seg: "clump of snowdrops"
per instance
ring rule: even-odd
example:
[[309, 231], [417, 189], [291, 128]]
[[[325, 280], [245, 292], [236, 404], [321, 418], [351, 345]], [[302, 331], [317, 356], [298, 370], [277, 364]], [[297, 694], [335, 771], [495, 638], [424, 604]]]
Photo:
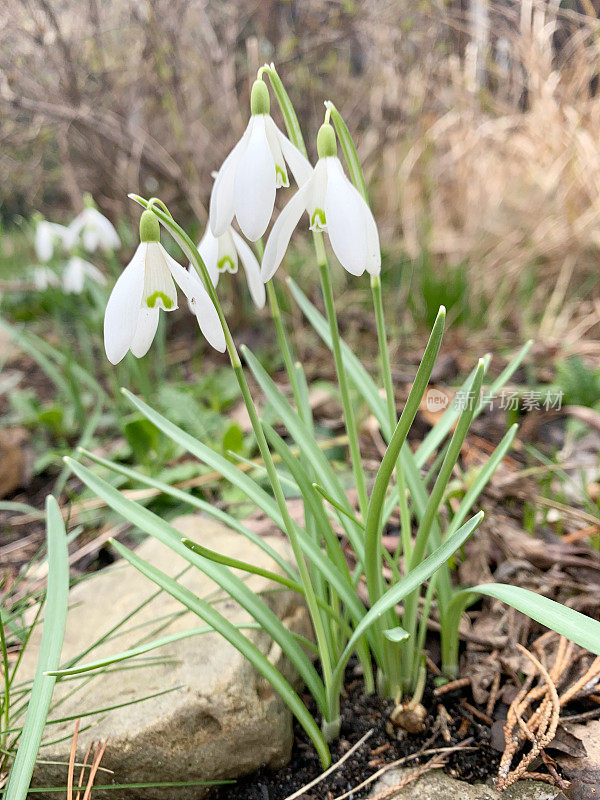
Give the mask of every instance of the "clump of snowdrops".
[[[482, 387], [489, 359], [481, 359], [463, 385], [464, 408], [449, 407], [414, 453], [406, 439], [426, 389], [442, 340], [446, 310], [440, 308], [409, 395], [398, 418], [384, 316], [379, 238], [358, 157], [349, 130], [332, 102], [325, 103], [325, 118], [317, 136], [318, 162], [310, 165], [296, 112], [273, 65], [261, 67], [251, 93], [251, 114], [247, 129], [217, 172], [210, 202], [210, 220], [198, 248], [158, 198], [131, 197], [142, 206], [139, 247], [116, 283], [106, 307], [104, 338], [108, 360], [117, 364], [129, 351], [139, 358], [149, 351], [161, 313], [178, 309], [178, 285], [206, 340], [219, 351], [227, 351], [245, 403], [265, 470], [248, 474], [207, 444], [190, 436], [138, 398], [123, 390], [133, 405], [160, 430], [240, 490], [287, 535], [295, 559], [292, 565], [237, 519], [210, 504], [117, 463], [86, 453], [91, 460], [144, 485], [154, 486], [220, 520], [254, 542], [274, 560], [272, 572], [207, 549], [201, 542], [184, 541], [170, 524], [128, 498], [81, 463], [68, 460], [74, 473], [125, 519], [167, 545], [225, 589], [282, 648], [314, 698], [321, 720], [320, 728], [288, 681], [243, 632], [205, 601], [119, 543], [113, 545], [122, 556], [236, 647], [281, 695], [313, 741], [324, 766], [330, 762], [328, 743], [339, 733], [344, 670], [354, 652], [362, 665], [366, 692], [376, 691], [400, 703], [403, 697], [418, 701], [424, 680], [423, 646], [431, 607], [438, 607], [444, 675], [458, 674], [459, 619], [466, 606], [482, 593], [498, 598], [600, 654], [600, 624], [532, 592], [499, 583], [464, 589], [453, 587], [449, 561], [480, 524], [483, 514], [470, 515], [481, 491], [512, 444], [517, 427], [509, 430], [445, 523], [440, 515], [450, 480], [471, 422], [482, 409]], [[353, 507], [337, 473], [318, 444], [302, 365], [295, 361], [271, 282], [284, 260], [293, 231], [306, 221], [312, 233], [326, 314], [322, 315], [291, 280], [287, 283], [302, 312], [331, 351], [335, 365], [357, 501]], [[254, 354], [244, 346], [238, 351], [215, 290], [222, 271], [236, 272], [241, 260], [252, 296], [258, 307], [268, 301], [294, 401], [280, 391]], [[339, 335], [330, 271], [324, 233], [339, 264], [355, 277], [368, 273], [379, 342], [381, 376], [375, 381]], [[307, 652], [307, 642], [288, 631], [261, 596], [255, 595], [233, 570], [264, 575], [276, 585], [302, 594], [312, 621], [318, 669]], [[387, 448], [375, 475], [367, 475], [362, 462], [352, 391], [359, 393], [377, 420]], [[272, 411], [288, 432], [288, 441], [260, 416], [247, 383], [243, 361], [262, 390]], [[400, 508], [401, 532], [396, 553], [382, 548], [382, 534], [395, 507]], [[272, 218], [277, 189], [289, 186], [292, 175], [297, 186], [273, 225], [263, 249], [262, 239]], [[304, 525], [291, 518], [283, 485], [291, 483], [304, 502]], [[53, 674], [61, 676], [97, 669], [140, 653], [136, 650]], [[190, 267], [183, 267], [161, 245], [161, 227], [176, 241]], [[488, 390], [496, 393], [515, 371], [527, 352], [527, 345]], [[269, 84], [281, 110], [287, 137], [271, 119]], [[351, 569], [336, 531], [340, 526], [353, 554]], [[364, 603], [356, 587], [365, 582], [369, 601]], [[144, 652], [165, 643], [159, 641], [144, 645]], [[266, 471], [271, 491], [261, 486]], [[384, 566], [392, 579], [384, 581]]]

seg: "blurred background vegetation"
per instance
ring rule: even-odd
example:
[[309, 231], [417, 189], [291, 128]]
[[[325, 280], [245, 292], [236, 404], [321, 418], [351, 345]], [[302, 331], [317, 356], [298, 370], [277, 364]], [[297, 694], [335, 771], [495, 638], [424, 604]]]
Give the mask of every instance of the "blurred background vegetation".
[[[409, 303], [419, 319], [428, 320], [441, 299], [453, 306], [453, 316], [468, 323], [527, 334], [541, 325], [541, 337], [565, 344], [578, 342], [600, 320], [597, 274], [600, 237], [600, 98], [597, 93], [599, 54], [597, 0], [460, 0], [372, 0], [368, 2], [296, 0], [2, 0], [0, 38], [0, 212], [4, 229], [19, 228], [35, 209], [60, 222], [80, 210], [84, 191], [92, 192], [100, 208], [114, 221], [137, 217], [126, 192], [159, 193], [177, 216], [199, 230], [205, 223], [211, 177], [247, 122], [249, 87], [261, 63], [274, 60], [303, 122], [311, 156], [325, 98], [335, 101], [356, 137], [387, 257], [386, 270], [400, 309]], [[5, 236], [1, 241], [6, 258], [18, 244]]]

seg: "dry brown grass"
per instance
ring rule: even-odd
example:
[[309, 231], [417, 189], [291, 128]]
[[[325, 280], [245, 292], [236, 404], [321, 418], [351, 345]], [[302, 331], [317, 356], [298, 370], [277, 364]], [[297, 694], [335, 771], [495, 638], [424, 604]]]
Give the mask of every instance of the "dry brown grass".
[[[311, 140], [323, 115], [322, 99], [333, 98], [356, 135], [386, 245], [415, 257], [426, 250], [437, 264], [468, 262], [474, 301], [490, 303], [489, 321], [505, 322], [526, 273], [535, 265], [532, 310], [544, 311], [544, 334], [561, 340], [574, 326], [571, 299], [588, 278], [592, 291], [600, 239], [600, 98], [597, 94], [600, 25], [591, 0], [583, 0], [559, 11], [557, 0], [489, 0], [490, 38], [488, 51], [473, 52], [467, 2], [372, 0], [362, 3], [265, 0], [106, 0], [0, 0], [0, 201], [6, 212], [80, 204], [82, 191], [91, 191], [110, 214], [122, 214], [126, 191], [157, 192], [180, 213], [190, 212], [204, 222], [211, 173], [246, 125], [248, 88], [258, 66], [267, 59], [276, 61]], [[598, 309], [591, 301], [575, 311], [587, 329], [598, 325]]]

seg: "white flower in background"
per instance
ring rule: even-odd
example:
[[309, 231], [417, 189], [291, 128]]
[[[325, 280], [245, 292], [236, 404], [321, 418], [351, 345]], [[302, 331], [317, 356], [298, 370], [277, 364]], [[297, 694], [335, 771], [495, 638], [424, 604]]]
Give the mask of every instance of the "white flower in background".
[[90, 195], [86, 195], [85, 200], [86, 206], [81, 213], [76, 216], [69, 226], [73, 243], [80, 237], [86, 251], [93, 252], [99, 249], [109, 252], [120, 248], [121, 242], [116, 230], [111, 222], [92, 205], [93, 201]]
[[213, 235], [217, 237], [225, 234], [235, 216], [242, 232], [249, 240], [256, 241], [264, 234], [272, 216], [277, 188], [290, 186], [285, 162], [290, 168], [298, 185], [302, 186], [311, 176], [312, 168], [308, 161], [278, 128], [270, 116], [270, 100], [266, 84], [260, 79], [253, 84], [251, 99], [251, 117], [245, 132], [223, 163], [217, 175], [210, 202], [210, 225]]
[[75, 294], [81, 294], [84, 289], [86, 279], [90, 279], [101, 285], [106, 285], [106, 279], [103, 273], [96, 267], [92, 264], [78, 256], [72, 256], [68, 261], [63, 275], [62, 284], [65, 292]]
[[45, 291], [50, 287], [54, 287], [58, 286], [60, 282], [55, 272], [49, 268], [44, 266], [34, 267], [32, 274], [32, 277], [35, 288], [39, 291]]
[[39, 219], [36, 226], [34, 240], [34, 245], [37, 257], [42, 262], [47, 262], [51, 260], [57, 246], [63, 247], [65, 249], [70, 249], [73, 240], [72, 233], [68, 227], [42, 219]]
[[335, 255], [346, 270], [354, 275], [360, 275], [366, 270], [374, 276], [380, 273], [381, 261], [378, 232], [371, 210], [362, 196], [345, 175], [341, 163], [337, 157], [337, 147], [334, 129], [328, 122], [320, 127], [317, 142], [319, 158], [310, 180], [301, 186], [284, 208], [274, 224], [267, 242], [261, 268], [261, 275], [265, 282], [271, 278], [283, 259], [292, 234], [305, 210], [309, 216], [311, 230], [327, 232]]
[[129, 350], [138, 358], [146, 354], [154, 338], [158, 324], [159, 310], [172, 311], [178, 307], [175, 281], [187, 297], [204, 336], [215, 349], [223, 352], [226, 346], [224, 334], [217, 311], [200, 279], [194, 280], [186, 269], [168, 255], [160, 242], [160, 229], [157, 217], [150, 211], [143, 211], [140, 222], [140, 244], [130, 262], [118, 279], [109, 298], [104, 318], [104, 342], [108, 359], [114, 364], [120, 362]]

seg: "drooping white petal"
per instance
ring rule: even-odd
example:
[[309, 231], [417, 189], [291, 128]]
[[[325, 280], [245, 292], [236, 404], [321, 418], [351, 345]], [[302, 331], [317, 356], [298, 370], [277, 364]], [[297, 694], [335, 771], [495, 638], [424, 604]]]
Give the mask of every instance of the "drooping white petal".
[[237, 165], [246, 147], [252, 131], [255, 117], [252, 116], [244, 133], [239, 141], [226, 158], [218, 171], [210, 198], [209, 215], [209, 224], [214, 237], [222, 234], [231, 223], [235, 212], [234, 199], [234, 184]]
[[[198, 246], [198, 251], [207, 269], [214, 287], [217, 285], [219, 278], [219, 271], [217, 267], [218, 253], [218, 238], [214, 236], [209, 224], [206, 228], [205, 232]], [[195, 268], [190, 264], [189, 271], [195, 273]]]
[[170, 312], [177, 308], [177, 295], [175, 286], [171, 275], [170, 264], [167, 260], [168, 254], [162, 245], [158, 242], [147, 242], [144, 287], [142, 305], [148, 308], [158, 307]]
[[234, 183], [234, 194], [235, 214], [240, 227], [247, 239], [257, 241], [265, 232], [273, 212], [276, 190], [276, 173], [274, 160], [267, 139], [265, 127], [265, 115], [254, 115], [254, 124], [246, 147], [237, 164]]
[[156, 334], [159, 318], [160, 308], [156, 307], [151, 309], [142, 307], [139, 311], [134, 335], [130, 347], [132, 354], [138, 358], [143, 357], [148, 351]]
[[91, 279], [101, 285], [106, 285], [106, 279], [102, 272], [92, 264], [77, 256], [72, 256], [69, 260], [63, 276], [63, 288], [66, 293], [81, 294], [83, 291], [86, 277]]
[[366, 269], [372, 275], [379, 275], [381, 271], [381, 252], [378, 231], [376, 223], [372, 213], [368, 205], [362, 198], [364, 205], [363, 214], [364, 212], [367, 240], [367, 256]]
[[258, 308], [263, 308], [265, 304], [266, 298], [265, 286], [260, 273], [260, 267], [256, 258], [252, 250], [245, 240], [233, 229], [231, 231], [234, 243], [245, 271], [248, 285], [253, 301]]
[[228, 272], [232, 274], [237, 273], [238, 267], [238, 254], [232, 236], [232, 230], [230, 227], [225, 233], [218, 237], [218, 254], [217, 265], [219, 272]]
[[220, 352], [224, 352], [226, 348], [226, 343], [223, 329], [217, 311], [200, 278], [195, 271], [189, 271], [185, 269], [177, 262], [165, 253], [169, 267], [173, 277], [188, 299], [189, 307], [195, 315], [201, 330], [210, 345]]
[[344, 174], [341, 164], [336, 157], [328, 157], [327, 162], [327, 186], [325, 200], [325, 211], [327, 230], [334, 253], [344, 268], [353, 275], [361, 275], [367, 267], [367, 233], [365, 213], [366, 204], [361, 196]]
[[54, 237], [52, 231], [51, 225], [47, 220], [42, 220], [36, 225], [34, 244], [37, 257], [41, 262], [47, 262], [52, 258], [54, 250]]
[[93, 252], [99, 248], [108, 251], [116, 250], [122, 245], [116, 230], [110, 221], [95, 208], [87, 207], [69, 224], [69, 232], [70, 242], [65, 242], [65, 246], [72, 247], [80, 235], [84, 248], [89, 252]]
[[83, 293], [85, 275], [83, 267], [83, 260], [73, 256], [69, 261], [66, 269], [63, 275], [63, 288], [66, 293], [79, 294]]
[[275, 165], [276, 173], [276, 188], [289, 187], [289, 181], [284, 157], [278, 135], [278, 131], [277, 127], [269, 115], [264, 115], [265, 126], [265, 130], [268, 142]]
[[300, 187], [309, 180], [313, 172], [313, 168], [306, 158], [297, 148], [279, 129], [269, 116], [267, 124], [275, 133], [277, 137], [285, 160], [290, 168], [298, 186]]
[[88, 213], [88, 220], [87, 225], [96, 229], [98, 237], [98, 241], [100, 248], [106, 251], [110, 251], [118, 249], [121, 245], [120, 239], [114, 226], [103, 214], [94, 208], [85, 209]]
[[57, 276], [49, 267], [39, 266], [34, 269], [32, 275], [34, 285], [37, 290], [44, 291], [51, 286], [56, 286], [60, 283]]
[[326, 229], [325, 204], [326, 191], [327, 187], [328, 163], [330, 159], [325, 158], [319, 159], [313, 171], [313, 176], [310, 182], [310, 189], [307, 199], [307, 208], [309, 216], [309, 226], [312, 231], [322, 231]]
[[107, 357], [111, 363], [116, 364], [121, 361], [129, 349], [136, 330], [144, 285], [144, 281], [147, 243], [140, 243], [130, 262], [118, 279], [109, 298], [106, 309], [104, 321], [104, 341]]
[[85, 250], [89, 253], [95, 252], [100, 247], [100, 238], [98, 230], [95, 227], [86, 225], [82, 230], [82, 242]]
[[267, 242], [261, 265], [261, 278], [265, 283], [272, 277], [279, 266], [286, 252], [291, 236], [303, 213], [307, 208], [306, 204], [309, 197], [313, 178], [300, 188], [288, 202], [281, 212], [274, 224]]

